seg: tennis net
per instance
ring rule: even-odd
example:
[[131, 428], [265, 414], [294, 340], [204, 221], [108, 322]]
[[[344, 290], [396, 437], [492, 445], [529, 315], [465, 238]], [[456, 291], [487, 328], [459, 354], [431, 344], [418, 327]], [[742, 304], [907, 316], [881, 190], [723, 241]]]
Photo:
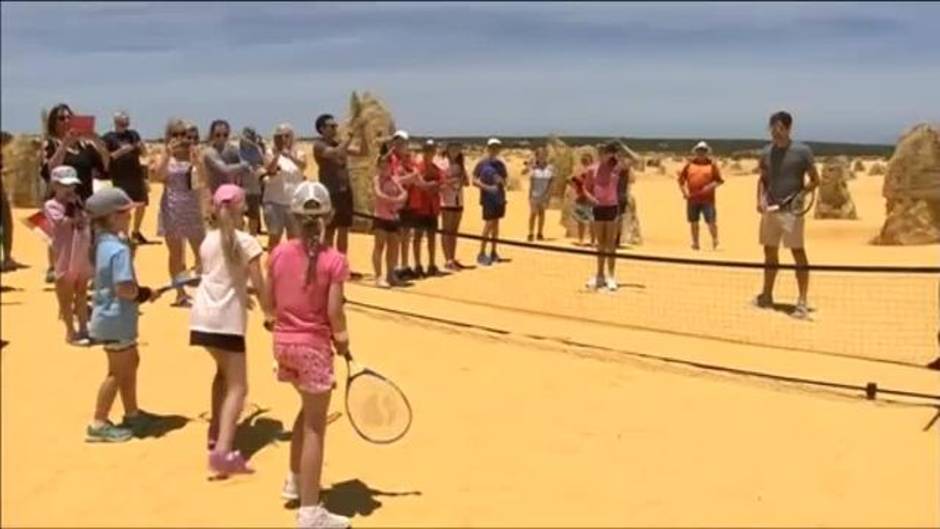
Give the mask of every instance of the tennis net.
[[[760, 309], [753, 302], [763, 283], [764, 263], [716, 261], [617, 253], [617, 276], [620, 286], [616, 292], [586, 289], [585, 282], [595, 271], [596, 253], [590, 250], [501, 239], [499, 253], [513, 261], [440, 279], [418, 282], [410, 290], [428, 296], [501, 309], [579, 321], [769, 347], [867, 359], [919, 367], [936, 356], [940, 267], [909, 267], [810, 265], [809, 318], [804, 321], [790, 316], [798, 294], [793, 265], [779, 264], [774, 297], [778, 302], [772, 308]], [[475, 235], [458, 233], [465, 245], [481, 239]]]

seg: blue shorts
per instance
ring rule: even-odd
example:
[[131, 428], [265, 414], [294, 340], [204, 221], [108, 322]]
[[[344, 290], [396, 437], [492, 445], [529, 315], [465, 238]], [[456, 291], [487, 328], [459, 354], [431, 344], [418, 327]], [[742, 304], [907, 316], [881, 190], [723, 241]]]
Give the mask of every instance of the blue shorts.
[[687, 202], [687, 216], [688, 222], [693, 223], [698, 222], [700, 217], [704, 217], [706, 223], [712, 224], [716, 222], [717, 218], [717, 211], [714, 203], [697, 203]]
[[506, 207], [506, 203], [496, 203], [484, 202], [482, 205], [482, 210], [483, 220], [488, 221], [502, 219], [505, 215]]

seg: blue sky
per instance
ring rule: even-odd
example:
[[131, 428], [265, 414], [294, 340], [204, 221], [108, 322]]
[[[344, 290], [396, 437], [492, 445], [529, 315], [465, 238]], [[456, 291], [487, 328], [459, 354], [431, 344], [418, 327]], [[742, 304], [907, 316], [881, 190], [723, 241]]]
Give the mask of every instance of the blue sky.
[[227, 117], [236, 128], [251, 123], [267, 134], [276, 123], [290, 120], [305, 136], [311, 133], [313, 119], [320, 111], [345, 112], [350, 90], [373, 90], [390, 105], [400, 126], [419, 134], [570, 134], [723, 138], [764, 137], [766, 115], [782, 107], [796, 114], [797, 135], [805, 139], [862, 142], [893, 142], [904, 129], [918, 121], [940, 121], [940, 5], [923, 3], [744, 4], [390, 3], [365, 4], [237, 3], [36, 4], [4, 2], [0, 6], [2, 57], [2, 128], [15, 131], [38, 131], [40, 109], [64, 100], [80, 113], [93, 113], [106, 120], [115, 109], [128, 108], [136, 128], [148, 137], [157, 136], [170, 115], [193, 119], [204, 128], [212, 118]]

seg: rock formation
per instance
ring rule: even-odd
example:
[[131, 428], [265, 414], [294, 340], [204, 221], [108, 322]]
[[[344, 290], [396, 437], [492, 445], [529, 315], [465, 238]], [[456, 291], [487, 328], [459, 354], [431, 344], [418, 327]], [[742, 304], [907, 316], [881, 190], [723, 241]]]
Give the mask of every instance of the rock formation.
[[856, 209], [847, 185], [851, 171], [847, 159], [836, 158], [825, 163], [820, 176], [820, 184], [818, 189], [814, 217], [820, 219], [847, 219], [854, 220], [858, 218]]
[[899, 142], [889, 162], [883, 186], [883, 195], [886, 200], [886, 219], [881, 231], [873, 240], [873, 244], [900, 245], [931, 244], [940, 242], [940, 128], [934, 125], [919, 124], [906, 133]]

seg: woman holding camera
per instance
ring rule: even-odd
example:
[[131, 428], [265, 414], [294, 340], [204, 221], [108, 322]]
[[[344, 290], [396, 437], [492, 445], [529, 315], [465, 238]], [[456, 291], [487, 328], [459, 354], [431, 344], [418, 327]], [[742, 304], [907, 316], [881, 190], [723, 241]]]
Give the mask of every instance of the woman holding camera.
[[[199, 249], [205, 234], [198, 191], [194, 187], [194, 170], [197, 154], [188, 134], [186, 122], [178, 119], [170, 119], [165, 130], [165, 138], [166, 152], [157, 166], [158, 176], [165, 182], [163, 194], [161, 198], [158, 222], [158, 234], [164, 237], [169, 251], [168, 267], [171, 280], [186, 270], [184, 242], [188, 242], [195, 257], [196, 269], [200, 268]], [[192, 302], [183, 289], [179, 287], [173, 307], [189, 307]]]

